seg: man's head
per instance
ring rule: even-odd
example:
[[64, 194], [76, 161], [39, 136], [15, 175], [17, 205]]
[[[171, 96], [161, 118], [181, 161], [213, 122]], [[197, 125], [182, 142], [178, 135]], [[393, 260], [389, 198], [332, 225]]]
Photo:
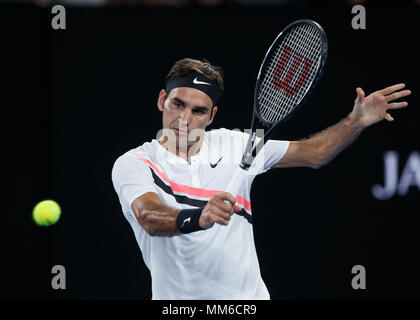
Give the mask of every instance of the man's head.
[[206, 127], [211, 124], [217, 111], [216, 103], [218, 98], [223, 91], [223, 71], [218, 67], [211, 65], [209, 62], [186, 58], [176, 62], [171, 69], [166, 79], [166, 89], [161, 90], [157, 104], [159, 109], [163, 114], [163, 130], [168, 129], [174, 133], [178, 144], [179, 140], [179, 136], [188, 137], [188, 145], [195, 143], [195, 137], [200, 130], [204, 131]]

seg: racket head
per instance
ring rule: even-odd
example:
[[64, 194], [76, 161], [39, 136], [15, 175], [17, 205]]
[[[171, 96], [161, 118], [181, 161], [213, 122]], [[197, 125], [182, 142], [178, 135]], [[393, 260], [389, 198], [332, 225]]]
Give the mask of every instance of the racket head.
[[[328, 50], [328, 41], [324, 30], [319, 24], [312, 20], [302, 19], [289, 24], [276, 38], [266, 53], [258, 73], [254, 94], [254, 114], [263, 125], [272, 129], [276, 125], [289, 119], [300, 108], [305, 104], [321, 78], [326, 62]], [[253, 128], [255, 123], [253, 118]]]

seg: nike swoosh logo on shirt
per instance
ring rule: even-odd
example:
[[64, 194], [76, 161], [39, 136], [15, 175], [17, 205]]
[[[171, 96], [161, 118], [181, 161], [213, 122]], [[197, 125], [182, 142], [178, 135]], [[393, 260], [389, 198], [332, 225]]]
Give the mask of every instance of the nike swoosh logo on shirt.
[[199, 84], [210, 85], [212, 84], [206, 82], [200, 81], [197, 79], [197, 77], [193, 79], [193, 83], [195, 84]]
[[223, 156], [214, 164], [212, 164], [210, 163], [211, 168], [215, 168], [221, 160], [223, 157]]

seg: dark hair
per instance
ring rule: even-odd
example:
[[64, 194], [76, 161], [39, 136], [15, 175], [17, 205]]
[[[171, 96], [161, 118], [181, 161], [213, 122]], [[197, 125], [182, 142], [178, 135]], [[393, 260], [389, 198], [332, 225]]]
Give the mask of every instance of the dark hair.
[[223, 71], [220, 67], [213, 65], [205, 59], [199, 60], [188, 58], [183, 58], [185, 59], [178, 60], [172, 67], [167, 75], [166, 80], [170, 79], [173, 76], [182, 76], [192, 71], [198, 72], [202, 74], [211, 80], [217, 83], [219, 88], [220, 92], [224, 91]]

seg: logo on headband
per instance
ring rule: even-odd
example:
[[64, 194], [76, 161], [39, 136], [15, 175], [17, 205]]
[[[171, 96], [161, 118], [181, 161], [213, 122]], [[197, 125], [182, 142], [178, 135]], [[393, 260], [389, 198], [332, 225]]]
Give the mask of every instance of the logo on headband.
[[[179, 75], [174, 75], [166, 81], [166, 93], [173, 89], [179, 87], [189, 87], [197, 89], [203, 92], [209, 96], [213, 102], [214, 106], [217, 102], [221, 93], [218, 86], [217, 82], [210, 79], [204, 75], [196, 71], [192, 71], [184, 75], [178, 76]], [[198, 80], [199, 77], [205, 81]]]
[[200, 81], [199, 81], [196, 76], [193, 80], [193, 83], [196, 84], [211, 85], [211, 84], [206, 82]]

